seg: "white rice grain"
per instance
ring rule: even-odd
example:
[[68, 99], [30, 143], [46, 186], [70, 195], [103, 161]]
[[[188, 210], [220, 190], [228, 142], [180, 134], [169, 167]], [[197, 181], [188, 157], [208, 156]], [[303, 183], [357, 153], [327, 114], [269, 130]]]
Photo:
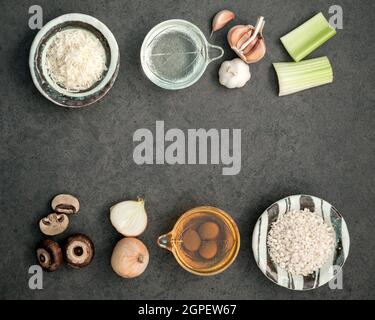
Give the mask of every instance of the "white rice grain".
[[306, 209], [304, 210], [293, 210], [279, 216], [277, 221], [272, 224], [267, 239], [268, 248], [271, 259], [280, 267], [293, 274], [307, 276], [323, 266], [331, 255], [334, 248], [334, 232], [331, 226], [325, 223], [321, 216]]
[[46, 54], [46, 64], [48, 73], [54, 82], [71, 92], [77, 92], [88, 89], [101, 79], [105, 70], [107, 70], [106, 63], [106, 55], [105, 50], [99, 39], [92, 33], [83, 29], [69, 29], [58, 32], [55, 36]]

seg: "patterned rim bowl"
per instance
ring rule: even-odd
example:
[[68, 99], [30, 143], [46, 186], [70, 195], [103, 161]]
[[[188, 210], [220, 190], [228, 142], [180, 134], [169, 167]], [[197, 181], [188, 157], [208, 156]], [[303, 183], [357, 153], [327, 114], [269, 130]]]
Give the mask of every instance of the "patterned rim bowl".
[[[348, 229], [344, 219], [335, 207], [324, 200], [313, 196], [305, 195], [293, 195], [277, 201], [265, 210], [258, 220], [253, 231], [252, 246], [254, 257], [259, 268], [268, 279], [281, 286], [293, 290], [311, 290], [319, 287], [334, 279], [341, 270], [349, 254], [350, 241]], [[327, 262], [321, 268], [310, 275], [306, 276], [292, 274], [281, 268], [272, 261], [268, 251], [267, 242], [267, 237], [272, 223], [277, 220], [279, 215], [284, 214], [291, 210], [302, 210], [306, 208], [322, 216], [325, 222], [332, 226], [335, 234], [335, 247]]]
[[[29, 58], [29, 67], [33, 81], [37, 89], [48, 99], [54, 103], [61, 106], [75, 108], [87, 106], [96, 102], [106, 95], [113, 85], [117, 76], [119, 68], [120, 56], [117, 41], [108, 27], [94, 17], [88, 15], [76, 13], [71, 13], [57, 17], [46, 24], [37, 34], [31, 46]], [[77, 92], [70, 92], [55, 83], [50, 77], [46, 69], [46, 50], [52, 42], [53, 37], [59, 32], [68, 29], [84, 29], [92, 33], [101, 41], [106, 53], [106, 60], [107, 69], [102, 78], [90, 88], [86, 90]]]

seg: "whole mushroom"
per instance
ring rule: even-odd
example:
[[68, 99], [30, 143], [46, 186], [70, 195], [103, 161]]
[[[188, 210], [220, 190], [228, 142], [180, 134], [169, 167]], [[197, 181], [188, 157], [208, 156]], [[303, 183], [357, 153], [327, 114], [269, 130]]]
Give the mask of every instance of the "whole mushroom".
[[94, 245], [90, 238], [83, 234], [74, 234], [67, 239], [65, 244], [64, 251], [65, 258], [68, 264], [73, 267], [78, 268], [82, 268], [90, 264], [93, 259], [94, 255]]
[[62, 251], [59, 245], [59, 244], [52, 240], [48, 239], [44, 240], [43, 240], [37, 249], [37, 255], [38, 261], [41, 267], [45, 270], [51, 272], [55, 271], [61, 266], [63, 259]]
[[56, 196], [55, 196], [52, 201], [51, 206], [54, 211], [58, 213], [62, 213], [70, 215], [70, 214], [74, 214], [78, 212], [80, 208], [80, 206], [79, 202], [77, 198], [71, 195], [67, 194], [60, 194]]
[[60, 234], [64, 232], [67, 228], [69, 224], [69, 219], [67, 215], [63, 214], [51, 213], [46, 217], [41, 219], [39, 223], [40, 231], [46, 235], [52, 236]]

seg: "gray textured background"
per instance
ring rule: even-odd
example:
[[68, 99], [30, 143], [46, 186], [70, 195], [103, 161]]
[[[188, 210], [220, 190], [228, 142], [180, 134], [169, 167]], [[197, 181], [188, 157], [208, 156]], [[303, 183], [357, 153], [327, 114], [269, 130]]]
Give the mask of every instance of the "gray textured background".
[[[374, 63], [374, 1], [201, 1], [7, 1], [1, 0], [0, 74], [1, 150], [0, 298], [57, 299], [97, 298], [102, 299], [199, 298], [267, 299], [274, 298], [331, 299], [374, 298], [375, 284], [373, 273], [375, 268], [374, 247], [375, 154]], [[266, 207], [282, 197], [300, 192], [325, 198], [342, 212], [348, 224], [352, 242], [350, 255], [344, 270], [344, 290], [332, 291], [328, 286], [306, 293], [292, 292], [274, 285], [264, 277], [255, 264], [250, 247], [252, 229], [256, 220]], [[169, 92], [159, 89], [142, 75], [139, 60], [139, 52], [142, 41], [149, 29], [161, 21], [172, 18], [184, 18], [194, 23], [209, 36], [211, 18], [219, 9], [230, 8], [238, 14], [237, 23], [255, 23], [258, 15], [266, 16], [265, 35], [268, 49], [266, 58], [259, 63], [251, 66], [252, 80], [244, 89], [231, 91], [219, 86], [217, 79], [218, 61], [212, 64], [198, 83], [183, 91]], [[31, 81], [27, 64], [29, 47], [37, 31], [28, 29], [28, 7], [36, 3], [43, 5], [45, 22], [64, 13], [77, 12], [91, 14], [107, 24], [117, 38], [122, 55], [119, 76], [112, 90], [101, 102], [82, 110], [68, 110], [54, 105], [41, 96]], [[155, 240], [157, 236], [169, 230], [182, 212], [193, 207], [207, 204], [217, 206], [229, 212], [238, 223], [242, 237], [241, 250], [235, 263], [223, 274], [209, 278], [200, 278], [188, 273], [178, 266], [171, 254], [157, 247]], [[134, 130], [143, 127], [153, 129], [157, 120], [164, 120], [167, 128], [242, 128], [242, 170], [238, 176], [221, 176], [221, 166], [202, 165], [168, 166], [136, 166], [132, 159]], [[291, 61], [278, 38], [321, 10], [327, 17], [330, 4], [341, 4], [344, 10], [344, 29], [314, 53], [313, 57], [327, 55], [333, 65], [335, 79], [333, 84], [285, 97], [277, 97], [277, 84], [271, 62]], [[95, 242], [97, 253], [94, 261], [88, 268], [78, 271], [65, 267], [53, 274], [44, 274], [44, 290], [33, 291], [28, 288], [28, 267], [36, 262], [34, 248], [42, 238], [37, 225], [39, 219], [49, 212], [50, 199], [61, 191], [76, 194], [81, 202], [82, 212], [73, 218], [68, 234], [77, 231], [87, 233]], [[151, 257], [147, 271], [139, 279], [125, 280], [114, 275], [109, 264], [112, 248], [120, 238], [109, 223], [108, 208], [119, 200], [134, 198], [138, 195], [145, 195], [150, 224], [141, 238], [148, 246]], [[225, 47], [227, 59], [235, 57], [226, 44], [226, 31], [217, 32], [211, 42]]]

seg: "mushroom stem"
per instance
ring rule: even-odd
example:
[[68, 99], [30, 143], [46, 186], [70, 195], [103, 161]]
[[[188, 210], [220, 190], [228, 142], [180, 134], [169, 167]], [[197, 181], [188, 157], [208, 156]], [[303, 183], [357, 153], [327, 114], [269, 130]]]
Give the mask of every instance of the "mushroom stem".
[[94, 257], [94, 251], [95, 253], [94, 245], [90, 238], [83, 234], [74, 234], [69, 237], [66, 241], [65, 248], [65, 258], [68, 264], [73, 267], [77, 268], [81, 268], [89, 265]]
[[143, 263], [144, 261], [144, 257], [141, 253], [138, 257], [137, 261], [140, 263]]

